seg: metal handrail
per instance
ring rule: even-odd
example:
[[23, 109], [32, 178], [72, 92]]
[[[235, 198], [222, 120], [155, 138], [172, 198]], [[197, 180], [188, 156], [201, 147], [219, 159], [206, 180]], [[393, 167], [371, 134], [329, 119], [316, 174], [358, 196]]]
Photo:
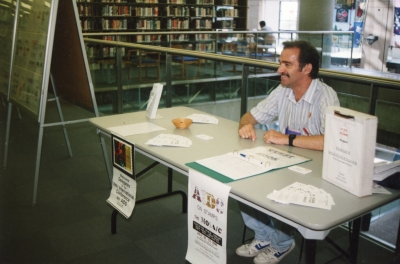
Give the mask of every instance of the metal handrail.
[[[173, 48], [140, 44], [117, 41], [112, 41], [87, 38], [83, 38], [86, 43], [102, 44], [109, 46], [125, 47], [165, 53], [177, 55], [182, 55], [196, 57], [203, 59], [214, 60], [225, 62], [240, 64], [247, 66], [260, 67], [272, 70], [277, 70], [279, 66], [279, 63], [275, 62], [239, 57], [224, 55], [223, 54], [209, 53], [200, 51], [177, 49]], [[393, 89], [400, 90], [400, 79], [393, 78], [393, 74], [380, 74], [383, 76], [371, 76], [369, 72], [364, 74], [351, 72], [338, 71], [320, 68], [319, 73], [319, 77], [326, 77], [348, 81], [375, 85], [387, 87]]]

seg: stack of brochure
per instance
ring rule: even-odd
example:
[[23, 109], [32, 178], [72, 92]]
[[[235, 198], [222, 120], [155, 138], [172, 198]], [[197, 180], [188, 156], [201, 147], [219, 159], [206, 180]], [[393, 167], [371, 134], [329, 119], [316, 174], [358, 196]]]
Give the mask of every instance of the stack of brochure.
[[335, 204], [331, 195], [323, 190], [310, 185], [303, 184], [298, 182], [296, 182], [278, 191], [275, 190], [266, 197], [278, 203], [287, 204], [294, 204], [312, 207], [331, 210], [331, 206]]
[[373, 180], [377, 181], [381, 181], [397, 172], [400, 172], [400, 160], [394, 161], [387, 161], [382, 159], [376, 158], [374, 160], [374, 171]]
[[145, 144], [156, 146], [164, 146], [183, 147], [189, 147], [192, 145], [192, 141], [189, 139], [185, 137], [173, 134], [161, 134], [150, 140]]
[[218, 124], [218, 119], [213, 116], [202, 114], [192, 114], [188, 116], [187, 117], [187, 118], [192, 119], [193, 123], [203, 123], [214, 124]]

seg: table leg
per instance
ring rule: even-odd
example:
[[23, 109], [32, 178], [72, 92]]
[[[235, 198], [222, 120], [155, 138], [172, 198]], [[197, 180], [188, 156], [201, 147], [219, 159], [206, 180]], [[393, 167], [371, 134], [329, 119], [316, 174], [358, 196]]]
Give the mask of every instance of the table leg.
[[[157, 200], [159, 199], [168, 197], [179, 194], [182, 198], [182, 213], [187, 213], [187, 196], [185, 192], [181, 190], [173, 191], [172, 192], [173, 174], [173, 170], [170, 168], [168, 168], [168, 183], [167, 192], [163, 194], [143, 199], [139, 200], [136, 201], [136, 205], [147, 202]], [[114, 209], [111, 216], [111, 232], [112, 234], [116, 234], [116, 219], [118, 214], [118, 210]], [[149, 170], [159, 164], [158, 162], [154, 162], [154, 163], [150, 165], [146, 168], [137, 174], [136, 173], [137, 178], [142, 175]]]
[[394, 256], [393, 263], [399, 263], [400, 261], [400, 219], [399, 222], [397, 235], [395, 252]]
[[112, 234], [116, 234], [116, 219], [118, 214], [118, 210], [114, 209], [111, 216], [111, 232]]
[[306, 255], [305, 253], [306, 264], [315, 264], [316, 248], [316, 242], [318, 241], [311, 239], [305, 239], [305, 247]]
[[361, 224], [361, 217], [358, 218], [352, 221], [352, 228], [350, 236], [350, 251], [349, 262], [352, 263], [357, 263], [357, 259], [358, 249], [359, 239]]

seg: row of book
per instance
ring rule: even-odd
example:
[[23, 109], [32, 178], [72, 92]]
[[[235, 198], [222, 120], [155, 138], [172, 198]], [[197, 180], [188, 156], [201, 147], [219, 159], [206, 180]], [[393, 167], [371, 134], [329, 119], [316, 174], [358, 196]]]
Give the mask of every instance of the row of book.
[[167, 29], [189, 29], [189, 20], [187, 19], [167, 19]]
[[199, 51], [208, 52], [214, 52], [215, 50], [215, 43], [200, 43], [195, 44], [195, 50]]
[[202, 17], [206, 16], [215, 17], [216, 13], [214, 8], [210, 7], [205, 8], [201, 7], [198, 7], [193, 9], [193, 15], [196, 16], [202, 16]]
[[196, 29], [211, 29], [212, 27], [212, 20], [210, 19], [198, 19], [197, 21], [196, 19], [194, 24]]
[[136, 37], [136, 41], [139, 42], [159, 42], [161, 41], [162, 35], [137, 35]]
[[201, 41], [212, 40], [213, 38], [211, 34], [195, 34], [195, 40], [197, 41]]
[[169, 16], [189, 16], [189, 7], [184, 7], [169, 6], [166, 10], [166, 15]]
[[159, 20], [145, 19], [141, 19], [136, 22], [136, 29], [160, 29], [161, 27], [161, 21]]
[[157, 7], [136, 7], [135, 10], [135, 15], [138, 16], [158, 16], [159, 12], [159, 8]]
[[127, 24], [127, 19], [107, 19], [103, 18], [102, 21], [102, 29], [105, 30], [125, 30], [129, 27], [127, 27], [128, 23]]
[[102, 7], [102, 16], [126, 16], [131, 15], [131, 10], [134, 8], [131, 6], [126, 6], [110, 5], [106, 5]]
[[238, 17], [239, 11], [238, 9], [219, 9], [217, 12], [217, 16], [220, 17]]
[[172, 34], [174, 35], [169, 35], [170, 40], [173, 41], [188, 41], [189, 39], [189, 35], [187, 34]]

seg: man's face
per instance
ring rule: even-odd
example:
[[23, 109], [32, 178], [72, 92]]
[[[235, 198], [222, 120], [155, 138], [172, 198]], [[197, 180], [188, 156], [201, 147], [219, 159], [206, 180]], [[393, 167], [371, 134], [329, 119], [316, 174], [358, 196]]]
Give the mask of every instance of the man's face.
[[287, 87], [294, 88], [305, 80], [305, 78], [309, 78], [308, 74], [309, 72], [308, 70], [310, 65], [305, 66], [304, 68], [300, 70], [299, 62], [298, 59], [300, 51], [298, 48], [287, 48], [282, 51], [280, 58], [280, 65], [277, 72], [281, 75], [281, 85]]

